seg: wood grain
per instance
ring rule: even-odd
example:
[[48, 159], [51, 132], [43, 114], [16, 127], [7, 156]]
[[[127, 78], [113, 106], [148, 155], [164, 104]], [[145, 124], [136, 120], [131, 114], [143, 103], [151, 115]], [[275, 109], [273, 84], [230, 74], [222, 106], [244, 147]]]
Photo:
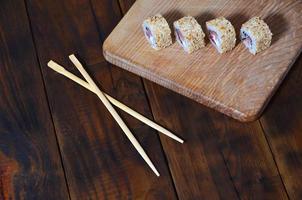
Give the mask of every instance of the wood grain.
[[119, 2], [120, 8], [124, 16], [126, 13], [134, 3], [136, 1], [134, 0], [119, 0]]
[[252, 123], [248, 123], [244, 124], [229, 118], [219, 113], [210, 110], [184, 98], [175, 93], [150, 82], [146, 80], [146, 86], [152, 109], [154, 116], [157, 121], [186, 139], [186, 143], [180, 147], [165, 138], [161, 137], [162, 143], [167, 156], [170, 168], [178, 194], [181, 199], [236, 199], [236, 193], [240, 199], [287, 199], [286, 192], [284, 188], [274, 161], [260, 125], [257, 121]]
[[274, 156], [286, 188], [291, 199], [302, 199], [302, 119], [302, 57], [301, 55], [286, 78], [280, 89], [272, 100], [265, 113], [260, 120], [266, 133], [269, 142]]
[[69, 198], [55, 135], [54, 129], [48, 107], [42, 79], [32, 39], [24, 2], [20, 0], [0, 1], [0, 200], [19, 199], [69, 199]]
[[[68, 70], [78, 74], [73, 66], [68, 61], [68, 55], [74, 52], [88, 71], [100, 85], [102, 90], [143, 114], [149, 116], [150, 112], [140, 80], [132, 75], [125, 73], [103, 61], [93, 65], [101, 55], [101, 46], [102, 38], [106, 37], [120, 17], [118, 7], [115, 1], [79, 1], [73, 0], [63, 1], [42, 1], [35, 0], [29, 2], [29, 14], [32, 21], [32, 25], [46, 86], [51, 110], [57, 132], [71, 197], [73, 199], [175, 199], [174, 189], [164, 158], [158, 137], [154, 131], [130, 116], [122, 112], [119, 113], [141, 144], [161, 173], [161, 177], [157, 178], [136, 151], [106, 109], [95, 95], [83, 88], [48, 69], [46, 65], [50, 58], [60, 63]], [[95, 46], [100, 46], [97, 52]]]
[[[68, 67], [67, 56], [72, 52], [78, 52], [84, 63], [89, 63], [88, 70], [101, 85], [103, 89], [148, 117], [152, 117], [140, 78], [104, 62], [98, 47], [120, 18], [119, 7], [116, 1], [91, 1], [88, 7], [88, 1], [47, 2], [29, 1], [28, 8], [36, 43], [38, 58], [42, 66], [48, 94], [62, 153], [72, 199], [175, 199], [172, 182], [155, 132], [123, 112], [119, 112], [147, 150], [165, 175], [159, 179], [154, 178], [127, 140], [121, 133], [102, 105], [86, 90], [46, 69], [46, 62], [50, 56]], [[278, 173], [278, 169], [290, 199], [301, 199], [301, 137], [301, 65], [301, 56], [292, 69], [260, 120], [262, 128], [258, 122], [242, 124], [221, 115], [148, 81], [144, 81], [155, 118], [160, 123], [187, 139], [186, 144], [181, 146], [164, 136], [161, 139], [173, 177], [179, 199], [283, 199], [287, 198]], [[52, 122], [50, 117], [41, 76], [27, 19], [24, 1], [13, 0], [0, 3], [0, 144], [0, 199], [68, 199], [68, 195]], [[121, 0], [120, 8], [124, 13], [131, 4], [133, 0]], [[264, 130], [278, 168], [276, 167], [261, 128]], [[68, 66], [69, 70], [76, 72], [74, 67]], [[80, 11], [80, 17], [75, 14]], [[55, 53], [50, 49], [57, 49]]]
[[186, 139], [184, 145], [176, 146], [169, 141], [162, 138], [161, 139], [169, 164], [179, 199], [238, 199], [236, 190], [232, 182], [222, 156], [218, 148], [218, 144], [207, 123], [202, 123], [200, 116], [196, 116], [197, 112], [192, 113], [191, 104], [186, 100], [175, 94], [148, 81], [145, 81], [147, 91], [155, 119], [170, 129], [175, 131]]
[[[44, 51], [47, 51], [47, 58], [43, 57], [43, 60], [48, 60], [56, 55], [56, 52], [61, 52], [61, 59], [56, 61], [60, 62], [65, 59], [71, 52], [75, 54], [81, 54], [81, 56], [88, 64], [92, 65], [104, 61], [104, 57], [100, 51], [101, 47], [101, 41], [98, 34], [99, 34], [96, 26], [90, 4], [86, 0], [80, 1], [73, 0], [69, 1], [63, 1], [55, 0], [50, 3], [50, 1], [28, 1], [27, 2], [29, 9], [29, 13], [34, 30], [35, 37], [38, 37], [46, 41]], [[56, 39], [60, 37], [60, 40], [65, 42], [60, 42]], [[40, 57], [46, 55], [42, 53]], [[37, 53], [40, 53], [39, 48]]]
[[[302, 7], [301, 1], [283, 0], [277, 2], [273, 0], [263, 1], [230, 0], [206, 1], [190, 0], [186, 1], [164, 0], [138, 0], [106, 40], [103, 47], [105, 58], [110, 62], [170, 89], [226, 114], [241, 121], [251, 121], [256, 119], [261, 113], [265, 106], [280, 84], [296, 58], [300, 53], [302, 45], [302, 18], [300, 14]], [[232, 52], [220, 55], [208, 42], [206, 47], [191, 55], [186, 54], [176, 42], [170, 47], [160, 51], [154, 51], [148, 44], [141, 29], [142, 21], [149, 16], [157, 13], [162, 13], [170, 23], [183, 16], [189, 14], [196, 17], [201, 24], [208, 20], [218, 16], [224, 16], [232, 22], [237, 32], [243, 22], [255, 15], [262, 17], [269, 25], [274, 35], [272, 45], [269, 49], [255, 56], [251, 54], [239, 43]]]

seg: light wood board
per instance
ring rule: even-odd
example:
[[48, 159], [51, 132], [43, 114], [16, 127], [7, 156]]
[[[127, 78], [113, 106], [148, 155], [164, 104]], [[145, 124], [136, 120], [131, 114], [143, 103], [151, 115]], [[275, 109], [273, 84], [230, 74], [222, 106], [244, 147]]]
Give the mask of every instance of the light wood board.
[[[103, 44], [103, 52], [107, 61], [141, 76], [179, 93], [241, 121], [251, 121], [257, 119], [300, 53], [302, 48], [302, 19], [301, 15], [302, 5], [301, 1], [288, 0], [276, 1], [272, 0], [262, 1], [230, 0], [205, 1], [193, 0], [182, 1], [170, 0], [138, 0], [115, 28]], [[141, 25], [144, 19], [160, 12], [168, 21], [171, 27], [174, 21], [186, 15], [193, 15], [204, 28], [205, 22], [216, 17], [223, 16], [230, 20], [236, 29], [238, 42], [235, 48], [230, 52], [220, 55], [208, 41], [206, 47], [192, 54], [186, 54], [178, 44], [174, 42], [172, 46], [157, 52], [151, 48], [144, 36]], [[255, 56], [249, 53], [239, 41], [238, 35], [241, 24], [254, 16], [260, 16], [268, 23], [274, 36], [271, 47]]]

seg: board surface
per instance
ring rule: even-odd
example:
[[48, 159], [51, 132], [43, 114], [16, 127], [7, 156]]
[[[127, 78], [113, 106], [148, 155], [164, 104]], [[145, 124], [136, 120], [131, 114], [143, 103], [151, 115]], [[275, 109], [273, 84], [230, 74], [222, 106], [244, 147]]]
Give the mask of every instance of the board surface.
[[[164, 0], [138, 0], [115, 28], [103, 44], [103, 52], [106, 59], [110, 62], [118, 66], [141, 76], [217, 110], [241, 121], [251, 121], [256, 119], [261, 113], [301, 51], [302, 43], [302, 19], [301, 15], [302, 5], [301, 1], [291, 1], [287, 0], [279, 1], [270, 0], [266, 1], [228, 0], [207, 1], [191, 0], [186, 1]], [[234, 26], [237, 34], [237, 45], [232, 51], [224, 54], [219, 54], [211, 44], [206, 40], [206, 47], [192, 54], [185, 53], [180, 46], [176, 43], [165, 49], [156, 51], [151, 48], [144, 36], [141, 26], [144, 19], [160, 12], [167, 20], [171, 26], [174, 21], [186, 15], [194, 16], [204, 29], [205, 22], [216, 17], [223, 16], [230, 20]], [[241, 24], [254, 16], [259, 16], [264, 19], [271, 29], [273, 36], [271, 47], [255, 56], [249, 53], [239, 41], [238, 35]]]

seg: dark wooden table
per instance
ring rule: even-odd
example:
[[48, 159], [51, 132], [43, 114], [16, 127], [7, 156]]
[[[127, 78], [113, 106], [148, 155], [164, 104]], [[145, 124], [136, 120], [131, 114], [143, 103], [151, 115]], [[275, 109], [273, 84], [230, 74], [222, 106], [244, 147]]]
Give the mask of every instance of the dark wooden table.
[[[292, 69], [259, 120], [251, 123], [241, 123], [196, 103], [184, 97], [107, 63], [102, 56], [102, 42], [133, 3], [131, 0], [1, 0], [0, 5], [0, 172], [0, 199], [156, 199], [302, 199], [302, 57], [298, 58]], [[72, 72], [79, 74], [69, 61], [67, 56], [74, 52], [83, 62], [89, 72], [105, 91], [141, 113], [170, 129], [185, 139], [186, 143], [181, 145], [165, 137], [119, 110], [119, 112], [161, 173], [159, 178], [155, 176], [138, 154], [100, 101], [93, 94], [47, 68], [46, 64], [51, 58], [67, 67]]]

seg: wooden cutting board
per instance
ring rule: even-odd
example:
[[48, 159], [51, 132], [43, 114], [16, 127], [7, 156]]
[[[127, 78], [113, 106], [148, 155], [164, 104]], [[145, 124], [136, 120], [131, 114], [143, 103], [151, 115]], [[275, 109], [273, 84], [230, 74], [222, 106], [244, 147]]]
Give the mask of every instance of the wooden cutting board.
[[[103, 52], [106, 60], [118, 66], [195, 100], [241, 121], [252, 121], [258, 117], [280, 84], [301, 51], [302, 45], [302, 1], [290, 0], [282, 0], [278, 1], [272, 0], [259, 1], [255, 0], [188, 0], [184, 1], [172, 0], [138, 0], [116, 27], [103, 44]], [[195, 16], [205, 31], [205, 22], [216, 17], [223, 16], [230, 20], [238, 34], [242, 23], [254, 16], [260, 16], [268, 23], [274, 36], [271, 47], [255, 56], [249, 53], [239, 41], [233, 51], [220, 55], [208, 41], [206, 47], [192, 54], [185, 53], [176, 41], [168, 48], [158, 51], [152, 50], [144, 36], [141, 25], [144, 19], [160, 12], [172, 26], [173, 21], [187, 15]]]

